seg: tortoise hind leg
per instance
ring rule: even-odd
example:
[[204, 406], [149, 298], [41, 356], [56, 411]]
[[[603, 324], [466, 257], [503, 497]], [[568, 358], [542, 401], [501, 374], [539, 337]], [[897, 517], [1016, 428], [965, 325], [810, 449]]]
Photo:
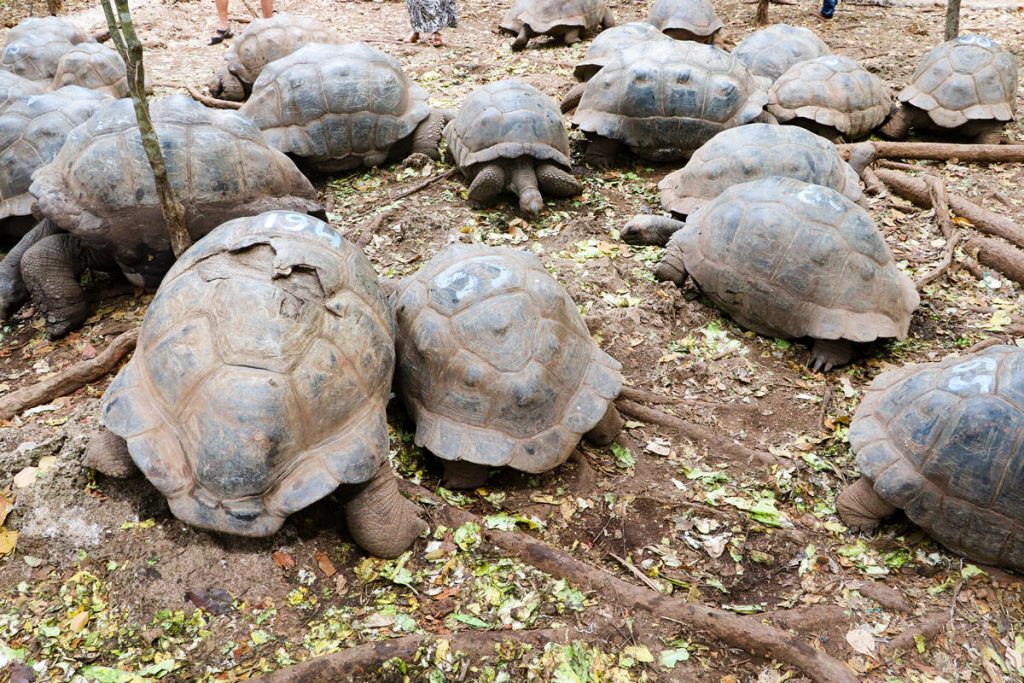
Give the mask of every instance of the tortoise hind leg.
[[611, 9], [606, 7], [604, 15], [601, 22], [603, 29], [607, 29], [615, 27], [617, 25], [617, 21]]
[[426, 119], [420, 123], [413, 133], [411, 154], [421, 153], [436, 161], [440, 159], [440, 155], [438, 149], [444, 127], [447, 121], [447, 111], [432, 109], [430, 113]]
[[836, 510], [845, 525], [854, 531], [871, 531], [875, 529], [881, 520], [895, 512], [896, 508], [888, 503], [875, 492], [872, 482], [864, 477], [845, 487], [836, 498]]
[[577, 107], [581, 99], [585, 89], [586, 83], [577, 83], [565, 96], [560, 104], [560, 109], [563, 114], [567, 113]]
[[506, 174], [504, 169], [500, 164], [491, 163], [479, 170], [468, 189], [468, 198], [474, 205], [487, 206], [494, 202], [504, 189], [506, 184]]
[[574, 28], [570, 29], [563, 34], [563, 40], [566, 45], [572, 45], [580, 41], [581, 37], [580, 28]]
[[588, 145], [585, 154], [585, 161], [592, 166], [599, 169], [607, 169], [613, 166], [615, 156], [618, 152], [620, 145], [619, 141], [603, 137], [595, 137]]
[[848, 364], [853, 356], [853, 348], [850, 342], [844, 339], [830, 340], [814, 339], [808, 364], [811, 369], [816, 372], [829, 372], [832, 368]]
[[533, 36], [533, 32], [527, 25], [523, 25], [511, 47], [512, 51], [521, 51], [525, 49], [529, 41]]
[[445, 487], [453, 489], [471, 489], [483, 486], [487, 483], [490, 467], [465, 461], [455, 461], [443, 460], [444, 474], [441, 482]]
[[582, 191], [582, 184], [571, 174], [551, 163], [542, 163], [537, 166], [536, 171], [538, 183], [543, 194], [561, 197], [571, 197], [579, 195]]
[[383, 558], [393, 558], [405, 551], [428, 526], [419, 516], [420, 508], [400, 494], [393, 470], [385, 464], [366, 485], [345, 504], [345, 517], [348, 530], [358, 545], [371, 554]]
[[976, 135], [972, 138], [972, 142], [976, 144], [1001, 144], [1005, 142], [1003, 135], [1004, 127], [1004, 123], [999, 121], [994, 121], [978, 127]]
[[90, 441], [86, 448], [82, 463], [86, 467], [92, 468], [109, 477], [118, 478], [127, 478], [139, 472], [129, 453], [126, 440], [103, 427]]
[[609, 403], [606, 412], [600, 421], [589, 431], [583, 435], [584, 439], [593, 444], [599, 446], [605, 446], [613, 442], [625, 425], [625, 421], [621, 416], [613, 403]]
[[50, 220], [45, 219], [25, 234], [0, 262], [0, 321], [5, 320], [16, 312], [21, 305], [28, 299], [29, 293], [25, 285], [22, 274], [22, 260], [25, 253], [35, 244], [44, 238], [60, 232]]

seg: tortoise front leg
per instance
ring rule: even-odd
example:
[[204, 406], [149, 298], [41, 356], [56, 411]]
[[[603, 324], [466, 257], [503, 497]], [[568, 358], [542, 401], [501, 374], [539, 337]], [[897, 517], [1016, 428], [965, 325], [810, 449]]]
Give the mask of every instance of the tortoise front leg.
[[601, 22], [603, 29], [608, 29], [617, 26], [617, 21], [611, 9], [606, 7], [604, 15]]
[[901, 104], [891, 115], [887, 121], [878, 129], [878, 134], [883, 137], [894, 140], [902, 140], [906, 138], [912, 125], [911, 117], [909, 114], [908, 108], [905, 104]]
[[458, 460], [457, 461], [443, 460], [444, 474], [441, 482], [445, 487], [455, 489], [473, 489], [486, 485], [491, 467], [470, 462]]
[[682, 250], [671, 238], [661, 260], [655, 270], [654, 275], [656, 280], [662, 282], [667, 281], [672, 282], [682, 289], [688, 276], [688, 273], [684, 263]]
[[506, 174], [504, 169], [499, 163], [492, 163], [483, 167], [477, 174], [470, 185], [467, 198], [475, 205], [482, 207], [488, 206], [494, 202], [504, 189], [506, 184]]
[[846, 526], [855, 531], [873, 531], [882, 519], [889, 516], [895, 512], [896, 508], [884, 500], [875, 492], [872, 482], [864, 477], [844, 488], [836, 498], [836, 510]]
[[24, 255], [31, 247], [44, 238], [61, 232], [49, 219], [44, 219], [22, 237], [0, 262], [0, 320], [5, 320], [15, 313], [29, 297], [29, 293], [25, 285], [22, 273], [22, 260]]
[[1001, 144], [1005, 142], [1003, 135], [1005, 123], [998, 121], [994, 121], [980, 127], [980, 129], [971, 141], [976, 144]]
[[565, 96], [560, 104], [560, 109], [563, 114], [575, 109], [579, 104], [585, 89], [586, 83], [577, 83]]
[[375, 476], [354, 496], [345, 505], [345, 517], [348, 530], [358, 545], [371, 554], [383, 558], [393, 558], [405, 551], [428, 526], [419, 516], [420, 508], [402, 496], [390, 466], [386, 465], [380, 468]]
[[519, 198], [520, 209], [527, 214], [536, 215], [543, 209], [543, 198], [538, 187], [538, 181], [534, 166], [534, 161], [532, 157], [523, 156], [512, 161], [509, 187]]
[[844, 339], [830, 340], [814, 339], [808, 364], [811, 369], [816, 372], [827, 372], [836, 367], [849, 363], [853, 356], [853, 348], [850, 342]]
[[511, 46], [512, 51], [521, 51], [525, 49], [529, 41], [534, 35], [532, 31], [525, 23], [520, 30], [517, 37]]
[[103, 427], [100, 432], [91, 439], [86, 448], [82, 463], [84, 466], [92, 468], [109, 477], [118, 478], [127, 478], [140, 472], [129, 454], [126, 440]]
[[628, 244], [635, 245], [644, 245], [665, 246], [673, 234], [685, 227], [685, 223], [668, 217], [648, 215], [637, 215], [625, 225], [620, 235], [621, 239]]
[[579, 195], [582, 191], [582, 184], [571, 174], [551, 163], [541, 163], [536, 168], [537, 180], [543, 194], [561, 197], [573, 197]]
[[83, 249], [79, 240], [68, 233], [60, 232], [41, 239], [26, 251], [22, 258], [22, 275], [33, 302], [44, 315], [46, 336], [51, 339], [59, 338], [80, 326], [88, 316], [88, 309], [84, 293], [79, 283], [79, 278], [84, 270]]
[[436, 161], [441, 158], [438, 149], [444, 127], [448, 119], [448, 112], [436, 109], [431, 109], [430, 113], [426, 119], [418, 125], [413, 134], [411, 154], [421, 153]]
[[572, 45], [580, 41], [581, 37], [579, 28], [573, 28], [565, 32], [562, 37], [565, 44], [568, 45]]
[[592, 166], [599, 169], [608, 169], [613, 165], [615, 157], [619, 150], [621, 143], [613, 139], [599, 136], [591, 140], [588, 146], [584, 157], [586, 162]]

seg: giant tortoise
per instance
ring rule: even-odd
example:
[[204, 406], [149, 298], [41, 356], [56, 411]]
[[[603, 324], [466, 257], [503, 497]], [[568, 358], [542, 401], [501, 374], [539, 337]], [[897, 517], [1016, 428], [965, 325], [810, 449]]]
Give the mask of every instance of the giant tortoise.
[[500, 32], [516, 36], [511, 48], [514, 52], [525, 49], [530, 39], [539, 35], [558, 36], [567, 46], [576, 43], [586, 34], [596, 31], [599, 27], [610, 28], [615, 25], [614, 15], [604, 0], [515, 0], [499, 24]]
[[766, 77], [773, 82], [792, 66], [800, 62], [831, 54], [831, 49], [812, 30], [780, 23], [769, 26], [748, 35], [733, 49], [732, 54], [742, 61], [754, 74]]

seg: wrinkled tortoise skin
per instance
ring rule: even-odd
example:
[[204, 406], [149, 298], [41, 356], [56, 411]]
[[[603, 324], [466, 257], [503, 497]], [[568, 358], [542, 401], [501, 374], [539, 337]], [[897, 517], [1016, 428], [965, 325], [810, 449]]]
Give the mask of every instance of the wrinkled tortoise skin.
[[878, 376], [870, 386], [850, 425], [849, 439], [861, 474], [873, 483], [874, 492], [889, 503], [904, 510], [907, 516], [943, 545], [975, 561], [1024, 571], [1024, 442], [1024, 350], [1010, 346], [995, 346], [961, 357], [903, 367]]
[[750, 34], [741, 41], [731, 53], [739, 59], [756, 75], [764, 76], [774, 82], [786, 71], [795, 64], [811, 59], [832, 54], [832, 50], [811, 30], [779, 23], [772, 25]]
[[827, 55], [798, 63], [791, 67], [773, 83], [769, 91], [770, 101], [767, 108], [781, 123], [806, 121], [836, 130], [850, 140], [864, 137], [881, 124], [889, 114], [891, 106], [890, 90], [879, 78], [866, 70], [855, 60], [840, 55]]
[[724, 25], [716, 13], [712, 0], [655, 0], [650, 9], [647, 21], [659, 30], [680, 40], [691, 40], [699, 42], [710, 42]]
[[361, 43], [342, 45], [310, 45], [265, 66], [253, 88], [252, 96], [240, 111], [253, 120], [276, 149], [302, 159], [312, 167], [327, 170], [377, 165], [385, 160], [394, 144], [409, 137], [430, 112], [426, 91], [407, 77], [394, 57]]
[[571, 172], [568, 134], [557, 106], [553, 100], [528, 84], [512, 80], [493, 82], [477, 89], [466, 98], [456, 117], [445, 128], [445, 138], [450, 152], [465, 176], [471, 180], [479, 166], [498, 159], [512, 159], [523, 156], [549, 161]]
[[173, 267], [147, 310], [134, 356], [109, 387], [102, 400], [102, 420], [108, 429], [127, 440], [132, 460], [166, 497], [175, 516], [195, 526], [249, 536], [267, 536], [278, 529], [286, 517], [331, 493], [338, 485], [367, 483], [387, 460], [388, 434], [385, 413], [394, 364], [394, 319], [367, 257], [326, 224], [303, 214], [273, 211], [259, 216], [228, 221], [195, 244]]
[[[112, 252], [117, 264], [135, 286], [156, 288], [173, 259], [152, 172], [141, 142], [131, 99], [121, 99], [102, 106], [87, 122], [72, 131], [54, 161], [37, 171], [30, 187], [39, 213], [82, 240], [87, 247]], [[195, 240], [229, 219], [275, 210], [319, 211], [315, 189], [288, 158], [270, 146], [253, 123], [236, 112], [208, 109], [188, 97], [179, 95], [154, 100], [150, 106], [153, 122], [162, 147], [169, 180], [184, 206], [190, 233]]]
[[87, 42], [76, 45], [62, 56], [57, 65], [50, 89], [55, 89], [70, 85], [75, 85], [94, 90], [118, 98], [128, 97], [129, 92], [125, 65], [119, 54], [115, 50], [98, 43]]
[[617, 54], [623, 50], [634, 45], [656, 40], [672, 40], [648, 22], [631, 22], [603, 30], [589, 45], [582, 61], [577, 64], [574, 69], [574, 77], [581, 82], [587, 81], [604, 66], [614, 59]]
[[33, 81], [37, 81], [48, 85], [56, 72], [58, 63], [63, 56], [76, 45], [93, 40], [70, 22], [56, 17], [26, 19], [8, 33], [0, 60], [0, 68]]
[[532, 253], [483, 246], [453, 245], [430, 260], [419, 272], [401, 281], [394, 298], [398, 324], [398, 390], [416, 423], [415, 442], [444, 460], [508, 467], [534, 473], [549, 471], [566, 460], [582, 436], [600, 421], [621, 387], [620, 364], [595, 345], [572, 300]]
[[751, 75], [743, 64], [730, 54], [713, 46], [687, 41], [672, 41], [646, 43], [623, 50], [614, 61], [604, 67], [588, 81], [572, 122], [586, 133], [621, 141], [639, 156], [659, 160], [683, 159], [722, 130], [751, 122], [763, 114], [763, 107], [767, 103], [766, 80]]
[[29, 192], [32, 173], [54, 159], [71, 131], [90, 117], [108, 98], [103, 94], [75, 86], [67, 86], [54, 92], [19, 98], [0, 112], [0, 219], [16, 216], [29, 216], [32, 212], [33, 197]]
[[[243, 97], [249, 91], [266, 65], [291, 54], [301, 48], [311, 44], [340, 44], [344, 41], [341, 35], [313, 18], [285, 13], [278, 13], [272, 17], [252, 20], [227, 50], [223, 68], [241, 82], [244, 91], [238, 94]], [[223, 97], [216, 75], [211, 84], [211, 92]]]
[[827, 140], [803, 128], [756, 123], [723, 131], [699, 148], [683, 168], [669, 174], [658, 184], [662, 207], [674, 214], [685, 216], [695, 211], [730, 187], [768, 176], [782, 176], [832, 188], [856, 203], [863, 197], [857, 173], [842, 159], [835, 145]]
[[899, 95], [898, 99], [925, 112], [936, 126], [943, 128], [956, 128], [971, 121], [984, 120], [1008, 121], [1013, 120], [1018, 80], [1015, 57], [995, 41], [983, 36], [964, 35], [936, 46], [921, 60], [910, 83]]
[[772, 338], [801, 338], [869, 342], [879, 338], [904, 338], [919, 300], [914, 284], [898, 269], [883, 238], [867, 212], [832, 189], [788, 178], [770, 177], [731, 187], [688, 217], [685, 228], [674, 233], [667, 246], [665, 260], [681, 260], [689, 274], [709, 298], [743, 327]]

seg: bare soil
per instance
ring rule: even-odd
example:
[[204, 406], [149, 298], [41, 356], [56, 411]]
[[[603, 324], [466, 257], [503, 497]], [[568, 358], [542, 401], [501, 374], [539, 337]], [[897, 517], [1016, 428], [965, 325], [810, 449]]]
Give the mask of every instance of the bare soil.
[[[672, 168], [629, 162], [607, 173], [580, 166], [586, 190], [580, 199], [550, 202], [541, 217], [527, 221], [508, 202], [482, 212], [467, 207], [464, 185], [455, 175], [395, 203], [387, 195], [446, 169], [438, 163], [422, 171], [399, 166], [316, 180], [334, 227], [354, 240], [383, 212], [365, 249], [382, 276], [411, 273], [447, 243], [475, 241], [530, 249], [540, 257], [584, 311], [595, 340], [622, 363], [627, 386], [676, 397], [679, 403], [655, 406], [778, 457], [777, 467], [737, 462], [661, 428], [630, 422], [617, 450], [582, 447], [581, 455], [547, 476], [498, 472], [486, 487], [450, 499], [482, 515], [519, 514], [530, 533], [633, 582], [640, 574], [681, 596], [768, 618], [849, 664], [868, 681], [1013, 681], [1024, 675], [1024, 583], [998, 570], [977, 571], [898, 517], [870, 536], [848, 533], [834, 513], [835, 494], [857, 476], [845, 432], [864, 388], [885, 368], [956, 354], [987, 338], [1018, 328], [1024, 313], [1019, 287], [992, 272], [982, 283], [958, 268], [926, 289], [907, 340], [867, 347], [856, 363], [824, 376], [806, 370], [807, 346], [757, 337], [733, 325], [695, 291], [654, 283], [651, 273], [661, 250], [629, 248], [617, 240], [617, 230], [637, 211], [657, 207], [656, 182]], [[722, 646], [702, 633], [618, 609], [613, 595], [572, 596], [564, 585], [473, 540], [472, 530], [436, 530], [399, 563], [368, 559], [350, 543], [331, 498], [295, 516], [272, 539], [244, 541], [189, 528], [171, 517], [160, 495], [144, 480], [111, 481], [81, 468], [81, 451], [97, 424], [98, 400], [107, 383], [99, 383], [0, 425], [0, 496], [15, 503], [5, 528], [19, 532], [16, 549], [0, 560], [0, 681], [12, 647], [35, 664], [36, 680], [117, 680], [108, 668], [168, 680], [237, 680], [361, 642], [420, 630], [440, 634], [468, 628], [545, 628], [553, 624], [577, 625], [584, 640], [597, 624], [612, 628], [592, 645], [461, 662], [438, 653], [365, 680], [541, 680], [760, 681], [800, 680], [801, 674]], [[445, 48], [399, 43], [409, 26], [403, 3], [311, 0], [279, 3], [278, 9], [308, 14], [394, 55], [440, 106], [455, 107], [474, 87], [503, 78], [520, 78], [558, 99], [572, 85], [571, 70], [586, 49], [535, 42], [519, 54], [495, 30], [505, 5], [487, 0], [460, 4], [460, 29], [445, 32]], [[795, 6], [771, 6], [771, 19], [816, 29], [836, 52], [858, 58], [898, 92], [927, 48], [942, 40], [942, 8], [840, 5], [835, 21], [823, 24], [806, 0]], [[97, 280], [90, 289], [97, 313], [81, 330], [55, 343], [43, 339], [41, 318], [29, 308], [0, 328], [0, 395], [89, 356], [142, 319], [149, 297], [119, 283]], [[146, 44], [147, 75], [158, 96], [206, 82], [227, 48], [205, 45], [214, 23], [212, 2], [147, 2], [135, 8], [135, 22]], [[872, 198], [871, 211], [899, 263], [912, 275], [926, 273], [941, 260], [944, 247], [931, 215], [892, 198]], [[944, 177], [950, 190], [1022, 223], [1021, 167], [1013, 165], [967, 165], [953, 162], [925, 164]], [[993, 36], [1018, 55], [1024, 54], [1024, 17], [1017, 6], [989, 7], [966, 2], [960, 28]], [[401, 474], [436, 489], [440, 468], [410, 443], [409, 424], [396, 407], [392, 420], [395, 464]], [[751, 31], [755, 4], [717, 3], [731, 44]], [[950, 622], [896, 657], [878, 648], [937, 615]], [[74, 18], [92, 32], [103, 28], [98, 7], [73, 5]], [[645, 3], [614, 4], [620, 23], [643, 18]], [[2, 4], [0, 19], [8, 25], [28, 13], [22, 5]], [[50, 467], [20, 489], [13, 480], [26, 466]], [[669, 667], [660, 656], [681, 650], [689, 657]], [[1024, 139], [1018, 123], [1007, 134]]]

